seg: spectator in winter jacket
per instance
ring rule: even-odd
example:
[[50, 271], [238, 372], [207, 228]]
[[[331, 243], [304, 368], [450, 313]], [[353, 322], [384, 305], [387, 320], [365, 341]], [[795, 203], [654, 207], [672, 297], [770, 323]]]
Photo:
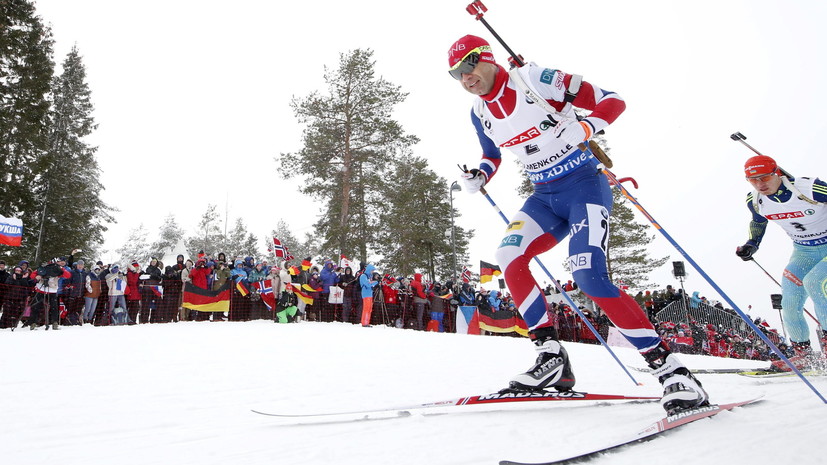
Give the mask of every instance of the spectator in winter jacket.
[[337, 284], [340, 276], [336, 273], [334, 264], [332, 260], [326, 260], [319, 275], [321, 281], [322, 287], [321, 299], [325, 302], [329, 302], [330, 287]]
[[286, 323], [296, 316], [298, 310], [297, 307], [298, 298], [293, 291], [293, 285], [288, 284], [280, 296], [275, 311], [275, 322], [280, 323]]
[[248, 276], [247, 272], [244, 268], [244, 261], [238, 259], [234, 261], [234, 266], [231, 272], [231, 278], [235, 284], [243, 280], [246, 285], [247, 281]]
[[[289, 263], [286, 261], [284, 261], [279, 268], [279, 280], [278, 295], [280, 295], [292, 281], [292, 277], [289, 271]], [[274, 292], [276, 292], [276, 288], [274, 286]]]
[[473, 306], [475, 301], [474, 290], [469, 283], [462, 283], [459, 295], [459, 299], [460, 305], [467, 306]]
[[362, 307], [361, 324], [365, 327], [370, 326], [373, 304], [373, 290], [379, 283], [379, 282], [370, 278], [375, 270], [374, 265], [367, 265], [363, 274], [359, 277], [359, 281], [361, 289]]
[[[157, 287], [162, 284], [163, 276], [163, 264], [153, 257], [152, 257], [149, 264], [144, 271], [144, 278], [141, 287], [141, 307], [143, 310], [141, 318], [143, 322], [149, 321], [155, 323], [160, 321], [160, 311], [159, 311], [161, 299], [156, 293]], [[152, 314], [147, 318], [143, 313]]]
[[495, 312], [500, 310], [501, 302], [502, 304], [501, 294], [498, 290], [494, 290], [490, 292], [488, 299], [491, 310]]
[[262, 263], [256, 263], [253, 268], [248, 274], [248, 280], [250, 283], [262, 281], [266, 278], [268, 271], [269, 270], [265, 270]]
[[22, 266], [16, 266], [4, 282], [5, 291], [4, 310], [0, 322], [0, 328], [15, 328], [23, 313], [26, 300], [31, 292], [31, 289], [34, 284], [33, 280], [29, 279], [29, 272], [23, 270]]
[[209, 289], [208, 277], [212, 272], [207, 266], [207, 262], [203, 259], [198, 259], [194, 268], [189, 273], [189, 278], [191, 283], [195, 286], [202, 289]]
[[36, 281], [35, 288], [35, 292], [31, 306], [30, 329], [35, 329], [39, 323], [46, 304], [48, 303], [49, 309], [47, 324], [51, 323], [53, 329], [59, 329], [59, 318], [60, 310], [57, 296], [60, 279], [69, 279], [71, 276], [69, 270], [64, 267], [65, 263], [65, 259], [61, 258], [42, 267], [31, 273], [30, 277]]
[[430, 319], [437, 322], [437, 332], [444, 332], [443, 321], [445, 309], [448, 307], [448, 300], [447, 300], [441, 296], [447, 295], [448, 289], [443, 289], [439, 283], [434, 283], [433, 291], [429, 294], [430, 300]]
[[428, 301], [426, 293], [425, 293], [422, 281], [422, 274], [416, 272], [413, 279], [410, 284], [410, 286], [413, 296], [414, 305], [416, 312], [416, 318], [414, 326], [414, 329], [418, 330], [422, 330], [422, 319], [424, 315], [425, 305]]
[[[353, 273], [352, 267], [345, 267], [344, 273], [340, 276], [338, 285], [343, 291], [343, 302], [341, 318], [344, 323], [350, 322], [350, 316], [354, 306], [355, 299], [361, 299], [361, 290], [358, 285], [358, 281]], [[359, 294], [358, 298], [356, 294], [357, 290]]]
[[83, 296], [85, 289], [86, 278], [89, 273], [85, 268], [85, 262], [82, 260], [77, 260], [70, 271], [71, 275], [64, 283], [64, 295], [63, 299], [67, 312], [66, 319], [66, 323], [74, 325], [78, 325], [82, 324], [82, 310], [84, 306], [84, 301]]
[[[127, 282], [118, 265], [114, 265], [110, 268], [110, 272], [106, 276], [106, 281], [108, 286], [109, 304], [109, 314], [114, 323], [117, 321], [123, 324], [130, 322], [127, 310], [127, 304], [124, 296], [127, 288]], [[125, 314], [125, 317], [121, 318], [116, 317], [120, 314]], [[120, 311], [115, 310], [120, 307]]]
[[95, 311], [97, 307], [99, 297], [101, 293], [101, 282], [99, 277], [100, 267], [96, 266], [93, 270], [87, 274], [84, 287], [84, 299], [83, 322], [86, 323], [93, 323]]
[[[182, 290], [181, 288], [182, 295], [187, 283], [192, 283], [190, 276], [194, 267], [194, 263], [189, 259], [184, 262], [184, 268], [181, 270], [180, 275], [182, 283]], [[179, 315], [179, 321], [187, 321], [190, 311], [186, 308], [181, 305]]]
[[140, 312], [140, 323], [148, 323], [148, 312], [141, 310], [141, 301], [140, 278], [142, 271], [139, 262], [134, 259], [127, 269], [126, 277], [127, 283], [127, 289], [125, 295], [131, 323], [129, 324], [134, 324], [138, 322], [138, 316]]

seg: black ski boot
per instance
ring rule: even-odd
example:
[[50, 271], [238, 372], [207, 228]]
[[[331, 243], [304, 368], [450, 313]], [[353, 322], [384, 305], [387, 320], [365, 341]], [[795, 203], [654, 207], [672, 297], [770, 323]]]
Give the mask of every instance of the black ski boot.
[[657, 377], [664, 389], [661, 404], [669, 416], [687, 409], [709, 405], [708, 396], [701, 384], [669, 349], [663, 341], [659, 346], [643, 354], [652, 370], [651, 374]]
[[554, 388], [559, 391], [570, 391], [575, 383], [575, 378], [571, 369], [570, 361], [566, 351], [557, 339], [557, 332], [555, 327], [541, 328], [530, 332], [530, 337], [534, 342], [538, 356], [535, 364], [526, 372], [516, 376], [510, 383], [510, 388], [515, 390], [532, 391], [543, 390]]

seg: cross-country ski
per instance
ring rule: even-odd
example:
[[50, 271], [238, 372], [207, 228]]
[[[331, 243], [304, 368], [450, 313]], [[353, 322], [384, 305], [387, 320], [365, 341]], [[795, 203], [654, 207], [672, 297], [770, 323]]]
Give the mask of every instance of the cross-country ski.
[[536, 408], [555, 406], [563, 406], [608, 405], [622, 403], [641, 403], [658, 401], [660, 397], [644, 396], [632, 396], [608, 394], [601, 394], [573, 391], [566, 392], [547, 391], [543, 392], [500, 392], [411, 405], [398, 407], [373, 409], [358, 411], [345, 411], [285, 413], [251, 410], [255, 413], [272, 417], [314, 420], [367, 420], [409, 416], [414, 413], [454, 413], [505, 410], [529, 406]]
[[520, 462], [508, 460], [499, 461], [499, 465], [564, 465], [587, 462], [605, 453], [636, 444], [651, 440], [664, 433], [690, 423], [717, 415], [722, 412], [757, 402], [762, 398], [758, 397], [748, 400], [724, 404], [698, 407], [667, 416], [649, 425], [627, 439], [611, 443], [577, 455], [545, 462]]

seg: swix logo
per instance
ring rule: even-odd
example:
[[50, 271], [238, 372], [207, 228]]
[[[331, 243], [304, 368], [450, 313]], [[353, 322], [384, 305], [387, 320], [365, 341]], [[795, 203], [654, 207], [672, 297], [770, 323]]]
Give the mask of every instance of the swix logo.
[[587, 219], [584, 218], [580, 223], [575, 223], [571, 225], [570, 230], [570, 235], [573, 236], [584, 228], [588, 227], [587, 223]]
[[789, 212], [767, 215], [766, 218], [770, 220], [780, 220], [805, 217], [804, 213], [800, 211], [794, 212]]
[[514, 145], [524, 143], [541, 135], [540, 130], [535, 127], [533, 127], [520, 134], [508, 141], [502, 144], [501, 147], [510, 147]]
[[557, 75], [554, 85], [560, 90], [564, 90], [565, 86], [564, 83], [565, 73], [562, 72], [558, 72]]

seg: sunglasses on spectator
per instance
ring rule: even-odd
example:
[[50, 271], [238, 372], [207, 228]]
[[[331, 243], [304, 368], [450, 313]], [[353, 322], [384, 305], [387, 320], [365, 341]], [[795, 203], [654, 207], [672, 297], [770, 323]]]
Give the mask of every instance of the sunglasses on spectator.
[[490, 46], [482, 46], [474, 49], [464, 56], [463, 59], [456, 64], [449, 70], [449, 74], [456, 80], [462, 80], [462, 74], [467, 74], [472, 72], [478, 64], [480, 57], [480, 53], [484, 51], [490, 51]]

